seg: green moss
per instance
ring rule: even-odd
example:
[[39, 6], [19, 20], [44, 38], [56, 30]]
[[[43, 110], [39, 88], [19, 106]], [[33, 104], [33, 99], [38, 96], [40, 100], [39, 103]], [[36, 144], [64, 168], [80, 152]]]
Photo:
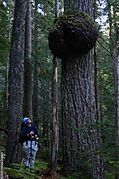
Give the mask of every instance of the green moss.
[[79, 171], [78, 173], [75, 173], [69, 176], [62, 176], [61, 179], [78, 179], [78, 178], [82, 179], [86, 179], [88, 178], [84, 176], [84, 177], [80, 175]]
[[31, 171], [27, 169], [22, 168], [18, 170], [19, 169], [8, 168], [10, 169], [6, 168], [8, 169], [5, 169], [6, 173], [8, 174], [10, 178], [17, 179], [30, 179], [28, 178], [33, 179], [39, 179], [39, 177], [36, 173]]
[[83, 12], [80, 13], [66, 14], [56, 19], [55, 18], [55, 22], [53, 28], [50, 30], [48, 38], [49, 42], [49, 47], [52, 53], [59, 58], [64, 59], [70, 54], [71, 55], [76, 57], [81, 55], [86, 54], [94, 47], [98, 36], [97, 30], [93, 20], [89, 15]]
[[[55, 23], [59, 23], [61, 21], [67, 21], [67, 19], [69, 19], [68, 22], [72, 20], [72, 24], [76, 25], [75, 20], [74, 22], [74, 17], [77, 18], [81, 18], [82, 16], [82, 22], [79, 23], [82, 24], [88, 22], [89, 25], [89, 22], [93, 24], [94, 26], [94, 21], [92, 17], [86, 13], [84, 12], [74, 12], [70, 11], [69, 13], [69, 11], [63, 15], [59, 17], [55, 18], [54, 23], [55, 25]], [[78, 20], [77, 23], [79, 24]]]
[[41, 161], [36, 161], [35, 164], [35, 168], [36, 170], [47, 169], [48, 163]]
[[5, 168], [6, 173], [8, 174], [10, 178], [14, 178], [17, 179], [18, 178], [19, 179], [24, 177], [22, 175], [19, 171], [19, 170], [11, 168]]
[[40, 179], [40, 171], [45, 170], [43, 169], [47, 169], [47, 165], [49, 165], [45, 162], [37, 161], [35, 163], [35, 167], [33, 171], [30, 171], [30, 169], [26, 169], [21, 165], [17, 164], [13, 164], [12, 163], [11, 168], [5, 168], [6, 173], [11, 177], [9, 178], [18, 179], [30, 179], [28, 178], [33, 179]]

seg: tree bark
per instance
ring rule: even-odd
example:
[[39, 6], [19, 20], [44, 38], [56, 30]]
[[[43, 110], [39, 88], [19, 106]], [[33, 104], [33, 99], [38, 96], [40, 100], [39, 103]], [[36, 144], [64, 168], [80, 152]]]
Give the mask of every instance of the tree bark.
[[[63, 167], [66, 171], [70, 172], [79, 171], [81, 176], [93, 179], [103, 179], [103, 169], [102, 162], [99, 155], [100, 143], [100, 138], [99, 131], [97, 125], [97, 121], [95, 101], [94, 77], [94, 60], [93, 55], [91, 50], [88, 54], [81, 56], [76, 58], [70, 55], [66, 58], [62, 60], [62, 115], [63, 137]], [[92, 16], [93, 14], [93, 0], [73, 0], [71, 1], [65, 0], [65, 11], [68, 11], [70, 9], [74, 11], [78, 11], [85, 12]]]
[[[53, 66], [52, 83], [52, 98], [51, 96], [52, 100], [52, 113], [51, 130], [51, 168], [52, 170], [56, 170], [57, 164], [58, 154], [59, 138], [59, 128], [58, 123], [57, 106], [57, 60], [55, 56], [53, 56]], [[59, 0], [55, 0], [55, 17], [58, 17], [59, 15]]]
[[35, 5], [34, 20], [34, 61], [33, 76], [33, 120], [35, 124], [37, 127], [38, 129], [39, 125], [39, 69], [38, 71], [39, 66], [38, 59], [39, 59], [38, 54], [38, 28], [37, 23], [38, 25], [37, 18], [38, 18], [37, 15], [38, 12], [37, 11], [38, 5], [37, 0], [35, 0]]
[[[116, 52], [117, 57], [116, 72], [116, 140], [117, 154], [117, 162], [119, 158], [119, 26], [117, 26], [117, 33], [116, 31], [117, 36], [117, 40], [116, 45], [117, 45], [116, 50], [117, 54]], [[115, 178], [118, 179], [119, 179], [119, 177], [118, 170]], [[119, 171], [119, 168], [118, 169]]]
[[15, 9], [13, 26], [11, 43], [10, 56], [9, 61], [10, 59], [9, 74], [9, 86], [8, 90], [9, 94], [8, 105], [9, 110], [8, 129], [7, 152], [6, 150], [6, 164], [9, 165], [10, 163], [14, 163], [19, 161], [20, 157], [20, 148], [18, 140], [19, 135], [20, 123], [20, 122], [22, 118], [22, 114], [23, 94], [23, 67], [24, 47], [24, 28], [25, 24], [26, 8], [26, 1], [24, 0], [16, 0], [15, 3]]
[[64, 8], [65, 12], [71, 10], [71, 11], [86, 12], [88, 14], [93, 16], [93, 5], [92, 0], [65, 0], [64, 3]]
[[24, 116], [30, 116], [28, 117], [32, 118], [32, 69], [31, 52], [31, 0], [27, 0], [27, 10], [26, 14], [25, 31], [25, 47], [24, 68], [24, 109], [23, 107], [24, 111]]
[[112, 33], [112, 29], [113, 31], [112, 26], [112, 15], [111, 10], [112, 12], [111, 8], [112, 6], [110, 0], [107, 0], [107, 6], [108, 4], [107, 8], [108, 6], [108, 12], [109, 26], [110, 27], [109, 34], [110, 40], [110, 44], [112, 51], [110, 52], [113, 52], [113, 48], [112, 50], [113, 44], [113, 42], [112, 35], [113, 37]]
[[55, 55], [53, 58], [53, 67], [52, 82], [52, 114], [51, 129], [51, 168], [52, 170], [56, 170], [57, 164], [58, 153], [59, 137], [59, 131], [58, 122], [57, 107], [57, 63]]

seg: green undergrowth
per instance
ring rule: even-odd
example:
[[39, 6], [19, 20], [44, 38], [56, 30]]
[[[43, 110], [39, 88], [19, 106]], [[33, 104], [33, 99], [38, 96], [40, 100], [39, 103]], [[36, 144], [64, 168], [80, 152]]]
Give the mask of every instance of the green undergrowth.
[[74, 173], [73, 175], [65, 177], [66, 176], [62, 176], [61, 179], [75, 179], [79, 178], [79, 173]]
[[89, 177], [85, 176], [80, 176], [82, 175], [78, 172], [74, 173], [72, 175], [68, 176], [62, 176], [61, 179], [89, 179]]
[[115, 174], [109, 173], [108, 172], [105, 176], [105, 179], [115, 179]]
[[[79, 175], [79, 173], [74, 173], [73, 175], [65, 177], [66, 176], [62, 176], [61, 179], [86, 179], [88, 178], [84, 176], [84, 177]], [[105, 179], [115, 179], [115, 173], [106, 173], [105, 175]]]
[[9, 175], [9, 178], [16, 179], [30, 179], [28, 178], [33, 179], [40, 179], [40, 177], [41, 171], [47, 169], [48, 163], [40, 161], [36, 161], [35, 163], [35, 167], [34, 170], [26, 169], [21, 165], [17, 164], [13, 164], [10, 168], [5, 168], [6, 173]]

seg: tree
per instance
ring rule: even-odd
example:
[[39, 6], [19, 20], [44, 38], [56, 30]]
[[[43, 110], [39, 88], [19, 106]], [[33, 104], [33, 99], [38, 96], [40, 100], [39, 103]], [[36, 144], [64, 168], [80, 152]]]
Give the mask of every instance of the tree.
[[37, 26], [38, 22], [38, 16], [37, 18], [38, 14], [37, 10], [38, 8], [38, 4], [37, 0], [35, 0], [34, 18], [34, 29], [33, 33], [34, 31], [33, 37], [34, 35], [34, 44], [33, 49], [34, 55], [33, 53], [34, 58], [34, 62], [33, 75], [33, 119], [37, 127], [39, 127], [39, 84], [38, 86], [39, 80], [39, 76], [38, 67], [39, 69], [38, 60], [39, 56], [38, 55], [38, 24]]
[[11, 43], [10, 55], [9, 60], [10, 60], [9, 71], [9, 90], [8, 88], [9, 93], [8, 106], [9, 110], [8, 123], [8, 138], [7, 143], [6, 160], [6, 164], [9, 165], [10, 163], [14, 163], [19, 161], [20, 157], [20, 148], [18, 140], [19, 135], [20, 121], [22, 118], [22, 114], [23, 94], [23, 68], [24, 48], [24, 31], [26, 12], [26, 1], [24, 0], [18, 1], [20, 0], [16, 0], [15, 2], [15, 6], [14, 19], [12, 32]]
[[[57, 102], [57, 60], [55, 56], [53, 58], [53, 66], [52, 83], [52, 98], [51, 96], [52, 100], [52, 111], [51, 132], [51, 168], [52, 170], [56, 170], [57, 165], [58, 153], [59, 137], [59, 132], [58, 119]], [[55, 17], [57, 18], [59, 15], [59, 0], [56, 0], [55, 3]]]
[[[50, 130], [49, 125], [50, 127], [51, 111], [51, 104], [50, 106], [51, 98], [51, 73], [52, 65], [51, 60], [52, 62], [52, 57], [48, 49], [47, 37], [48, 31], [50, 27], [53, 22], [54, 16], [54, 1], [40, 1], [36, 0], [35, 3], [34, 13], [33, 24], [33, 60], [34, 64], [33, 69], [33, 119], [35, 123], [39, 128], [41, 138], [43, 138], [43, 142], [45, 140], [44, 144], [49, 142]], [[39, 6], [41, 9], [41, 11], [39, 11]]]
[[32, 119], [32, 69], [31, 52], [31, 38], [32, 34], [31, 29], [32, 28], [31, 25], [31, 0], [27, 0], [27, 10], [26, 14], [25, 31], [25, 52], [24, 57], [25, 55], [24, 60], [24, 116], [30, 116]]
[[[119, 158], [119, 27], [117, 24], [117, 35], [116, 50], [117, 61], [116, 70], [116, 140], [117, 154], [117, 162]], [[116, 177], [116, 179], [119, 179], [119, 175], [117, 170]]]
[[8, 8], [8, 4], [4, 5], [3, 1], [0, 1], [0, 60], [0, 75], [1, 73], [0, 82], [1, 85], [0, 90], [0, 118], [5, 120], [0, 120], [0, 126], [4, 125], [4, 127], [5, 127], [7, 115], [7, 95], [6, 97], [7, 89], [7, 81], [8, 61], [9, 44], [9, 30], [7, 29], [11, 29], [8, 27], [10, 26], [9, 23], [8, 18], [9, 20]]
[[[88, 0], [69, 1], [65, 0], [64, 2], [65, 12], [66, 15], [57, 21], [54, 26], [51, 30], [49, 34], [49, 46], [53, 54], [62, 59], [62, 115], [63, 137], [63, 166], [64, 170], [68, 172], [72, 172], [79, 171], [81, 176], [91, 178], [99, 179], [103, 178], [103, 169], [102, 162], [99, 155], [100, 145], [100, 137], [98, 127], [98, 123], [96, 115], [95, 102], [94, 77], [94, 69], [93, 62], [94, 64], [93, 54], [90, 50], [94, 47], [96, 39], [96, 30], [90, 25], [94, 22], [90, 18], [93, 14], [93, 0], [88, 1]], [[91, 31], [87, 31], [85, 24]]]
[[[111, 1], [111, 2], [107, 0], [108, 13], [109, 25], [110, 29], [109, 27], [110, 47], [110, 51], [112, 59], [111, 60], [113, 59], [114, 67], [113, 72], [115, 79], [115, 83], [116, 91], [115, 89], [116, 97], [116, 124], [115, 128], [116, 132], [116, 156], [115, 160], [118, 161], [119, 157], [119, 153], [118, 149], [119, 145], [119, 100], [118, 102], [119, 96], [119, 37], [118, 39], [119, 35], [118, 18], [119, 18], [118, 11], [119, 5], [117, 1]], [[117, 167], [115, 171], [115, 178], [118, 179], [119, 179], [119, 175], [118, 171], [119, 169], [117, 164]]]

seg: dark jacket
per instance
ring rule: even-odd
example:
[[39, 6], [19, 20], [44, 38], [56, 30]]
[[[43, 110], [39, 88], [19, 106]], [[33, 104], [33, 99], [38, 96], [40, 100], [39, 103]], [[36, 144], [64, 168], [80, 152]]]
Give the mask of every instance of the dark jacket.
[[[35, 126], [34, 125], [30, 125], [32, 126], [30, 127], [26, 125], [21, 125], [21, 129], [20, 134], [19, 141], [21, 144], [26, 141], [31, 140], [37, 140], [37, 138], [35, 136], [36, 134], [38, 137], [38, 132]], [[35, 132], [34, 133], [33, 137], [34, 136], [34, 138], [32, 138], [32, 136], [30, 134], [31, 131]]]

